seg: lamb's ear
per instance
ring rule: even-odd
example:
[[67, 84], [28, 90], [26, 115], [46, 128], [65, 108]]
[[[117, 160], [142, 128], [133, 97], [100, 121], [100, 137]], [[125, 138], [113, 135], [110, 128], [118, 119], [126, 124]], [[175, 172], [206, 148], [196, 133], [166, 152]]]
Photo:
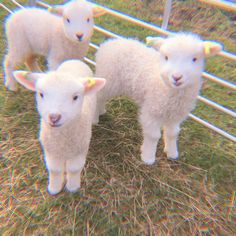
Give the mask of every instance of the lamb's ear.
[[94, 18], [99, 17], [105, 14], [106, 14], [106, 10], [104, 8], [97, 6], [93, 5], [93, 16]]
[[219, 53], [222, 49], [222, 45], [218, 43], [211, 41], [204, 41], [203, 44], [204, 49], [204, 53], [205, 57], [208, 57], [213, 56]]
[[84, 77], [83, 84], [85, 89], [84, 91], [85, 95], [95, 93], [102, 89], [104, 86], [106, 82], [107, 81], [103, 78], [90, 77], [86, 77], [85, 79]]
[[161, 49], [160, 48], [163, 44], [165, 42], [165, 38], [159, 37], [150, 37], [150, 36], [146, 38], [146, 44], [149, 46], [151, 46], [157, 50]]
[[63, 12], [64, 10], [63, 6], [57, 5], [59, 6], [50, 7], [49, 6], [48, 11], [59, 16], [63, 16]]
[[41, 77], [42, 77], [42, 73], [32, 73], [25, 71], [16, 71], [12, 74], [14, 74], [14, 77], [16, 80], [17, 81], [26, 88], [32, 91], [36, 91], [35, 90], [36, 81]]

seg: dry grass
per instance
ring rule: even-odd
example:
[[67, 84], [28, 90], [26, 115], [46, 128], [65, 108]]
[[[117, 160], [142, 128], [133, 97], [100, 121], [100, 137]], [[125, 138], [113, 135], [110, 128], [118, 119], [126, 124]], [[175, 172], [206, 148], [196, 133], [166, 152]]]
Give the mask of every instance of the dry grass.
[[[0, 164], [0, 235], [234, 235], [236, 231], [235, 220], [235, 208], [230, 207], [230, 198], [236, 190], [235, 144], [221, 137], [201, 126], [189, 120], [183, 124], [180, 140], [181, 159], [177, 162], [167, 161], [163, 153], [163, 145], [161, 141], [157, 151], [158, 163], [150, 167], [145, 165], [141, 162], [139, 149], [142, 141], [141, 131], [137, 120], [137, 108], [128, 98], [115, 99], [108, 104], [106, 115], [102, 116], [101, 121], [93, 130], [93, 136], [85, 170], [83, 172], [81, 190], [75, 194], [63, 192], [53, 198], [47, 192], [47, 175], [40, 146], [37, 139], [38, 127], [38, 117], [35, 107], [33, 94], [22, 88], [17, 94], [6, 91], [1, 80], [0, 87], [0, 122], [1, 132], [0, 139], [1, 143]], [[198, 9], [196, 4], [189, 10], [189, 5], [192, 1], [188, 0], [184, 2], [177, 1], [173, 12], [172, 29], [191, 28], [196, 32], [203, 29], [208, 29], [201, 33], [207, 38], [219, 37], [219, 41], [224, 41], [227, 49], [234, 49], [235, 39], [232, 33], [233, 28], [225, 13], [217, 10], [202, 7]], [[163, 7], [152, 1], [110, 1], [100, 0], [102, 3], [153, 22], [157, 23]], [[214, 99], [233, 109], [236, 107], [234, 93], [205, 81], [203, 94]], [[230, 118], [199, 104], [196, 113], [226, 128], [231, 132], [235, 132], [235, 122]], [[230, 80], [235, 81], [235, 65], [230, 62], [217, 58], [208, 63], [208, 70]], [[139, 36], [142, 40], [148, 32], [113, 21], [108, 17], [103, 17], [100, 23], [128, 35]], [[0, 35], [0, 58], [2, 59], [5, 49], [4, 35]], [[0, 8], [0, 18], [2, 23], [6, 13]], [[227, 29], [221, 38], [218, 34], [225, 25]], [[96, 33], [94, 41], [98, 42], [103, 38]], [[209, 33], [209, 28], [205, 28], [207, 21], [214, 30]], [[189, 11], [188, 15], [181, 13], [184, 9]], [[185, 21], [183, 27], [181, 20]], [[192, 23], [189, 18], [194, 19]]]

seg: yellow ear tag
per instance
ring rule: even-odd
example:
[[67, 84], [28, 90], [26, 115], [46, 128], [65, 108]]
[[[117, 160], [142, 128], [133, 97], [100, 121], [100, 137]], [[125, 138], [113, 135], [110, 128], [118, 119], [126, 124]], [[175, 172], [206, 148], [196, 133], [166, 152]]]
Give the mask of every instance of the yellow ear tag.
[[210, 43], [205, 43], [204, 46], [204, 52], [206, 56], [209, 55], [210, 55], [210, 51], [211, 45]]
[[154, 39], [153, 37], [147, 37], [146, 39], [146, 43], [148, 46], [152, 46], [153, 45], [155, 40]]
[[92, 78], [88, 78], [87, 81], [87, 87], [89, 88], [93, 87], [96, 83], [95, 79], [91, 77]]
[[52, 7], [48, 7], [47, 11], [48, 9], [48, 12], [53, 13], [53, 8]]

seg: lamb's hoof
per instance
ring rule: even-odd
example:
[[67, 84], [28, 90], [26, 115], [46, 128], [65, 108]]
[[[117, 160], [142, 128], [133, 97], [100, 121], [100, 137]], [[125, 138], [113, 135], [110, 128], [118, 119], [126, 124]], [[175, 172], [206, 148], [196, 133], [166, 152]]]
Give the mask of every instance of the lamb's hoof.
[[53, 187], [49, 185], [48, 187], [48, 191], [50, 195], [55, 195], [61, 192], [62, 188], [62, 186], [54, 187]]
[[99, 121], [99, 116], [98, 118], [94, 118], [92, 122], [93, 125], [98, 125]]
[[171, 157], [169, 156], [168, 158], [167, 156], [168, 160], [173, 161], [178, 161], [179, 160], [179, 156], [175, 157]]
[[76, 184], [67, 183], [66, 186], [67, 191], [72, 192], [70, 193], [74, 193], [77, 192], [80, 188], [80, 184], [76, 183]]
[[106, 109], [104, 108], [105, 109], [101, 109], [99, 112], [99, 116], [104, 115], [106, 113]]
[[142, 156], [142, 160], [145, 164], [149, 165], [153, 165], [155, 162], [155, 158], [147, 158]]

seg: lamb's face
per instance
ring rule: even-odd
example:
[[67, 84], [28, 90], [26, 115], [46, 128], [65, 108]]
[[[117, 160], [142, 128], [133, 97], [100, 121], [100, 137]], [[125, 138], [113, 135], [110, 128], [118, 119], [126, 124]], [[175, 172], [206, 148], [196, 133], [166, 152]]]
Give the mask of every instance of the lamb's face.
[[160, 71], [161, 77], [165, 83], [167, 85], [177, 89], [192, 85], [199, 81], [204, 68], [204, 50], [202, 42], [196, 38], [191, 38], [187, 37], [178, 37], [180, 38], [175, 37], [167, 39], [160, 48]]
[[83, 101], [84, 86], [80, 83], [78, 78], [74, 78], [67, 75], [63, 75], [59, 77], [55, 74], [48, 74], [50, 75], [45, 75], [37, 81], [36, 88], [36, 98], [38, 111], [43, 121], [52, 127], [59, 127], [67, 124], [74, 119], [79, 116], [82, 107]]
[[204, 58], [215, 55], [222, 50], [222, 46], [215, 42], [207, 41], [203, 41], [196, 35], [188, 33], [179, 33], [166, 39], [162, 38], [158, 38], [147, 37], [147, 44], [151, 45], [160, 52], [160, 72], [161, 78], [167, 86], [176, 89], [180, 89], [200, 82], [202, 73], [204, 68]]
[[[82, 78], [74, 77], [69, 73], [60, 73], [56, 71], [47, 73], [32, 73], [25, 71], [15, 71], [14, 74], [15, 79], [26, 88], [36, 92], [36, 98], [38, 111], [40, 115], [42, 120], [47, 124], [52, 127], [58, 127], [63, 126], [69, 123], [73, 120], [80, 115], [83, 103], [83, 99], [86, 95], [95, 93], [104, 87], [106, 80], [102, 78], [98, 78], [84, 77]], [[69, 61], [64, 63], [70, 63]]]
[[84, 1], [76, 1], [69, 3], [64, 9], [62, 15], [63, 13], [64, 32], [68, 39], [75, 42], [80, 42], [89, 41], [93, 33], [94, 20], [93, 17], [93, 11], [92, 6], [88, 3]]

